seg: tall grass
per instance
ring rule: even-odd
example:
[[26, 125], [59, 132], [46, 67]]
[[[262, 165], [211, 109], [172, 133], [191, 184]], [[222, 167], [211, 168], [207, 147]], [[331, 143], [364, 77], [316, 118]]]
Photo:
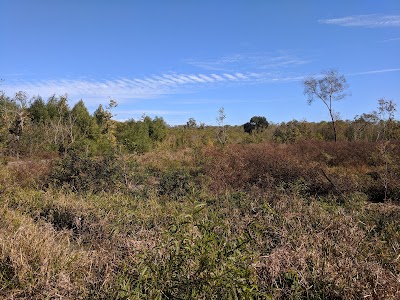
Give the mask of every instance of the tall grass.
[[[102, 160], [85, 158], [84, 163], [74, 165], [74, 181], [55, 185], [54, 177], [71, 165], [58, 163], [53, 169], [30, 165], [29, 176], [24, 176], [24, 166], [3, 167], [0, 172], [0, 298], [11, 299], [294, 299], [398, 299], [400, 295], [400, 210], [395, 175], [398, 170], [398, 145], [390, 148], [390, 166], [382, 168], [387, 161], [380, 156], [378, 145], [371, 143], [302, 143], [289, 145], [261, 144], [187, 150], [183, 153], [150, 153], [143, 156], [108, 161], [109, 171], [118, 170], [124, 172], [116, 185], [102, 185], [101, 189], [92, 189], [98, 175], [102, 181], [107, 177], [101, 172], [87, 174]], [[384, 190], [382, 176], [388, 179], [388, 198], [374, 199], [371, 190]], [[84, 182], [88, 188], [74, 189], [74, 182]], [[96, 177], [92, 181], [78, 174]]]

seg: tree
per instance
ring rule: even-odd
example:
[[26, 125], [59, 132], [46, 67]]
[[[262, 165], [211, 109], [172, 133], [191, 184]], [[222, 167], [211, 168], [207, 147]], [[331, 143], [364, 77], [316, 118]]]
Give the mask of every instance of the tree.
[[162, 117], [158, 117], [156, 116], [153, 120], [150, 126], [149, 131], [149, 135], [151, 139], [155, 142], [160, 142], [164, 140], [167, 134], [167, 125], [163, 118]]
[[33, 100], [28, 110], [32, 121], [33, 122], [37, 125], [38, 124], [44, 124], [48, 122], [49, 116], [47, 108], [45, 103], [42, 98], [39, 95], [38, 97], [31, 99]]
[[95, 124], [97, 125], [94, 119], [90, 115], [83, 101], [81, 100], [75, 104], [71, 111], [71, 114], [74, 120], [75, 120], [74, 124], [78, 135], [85, 138], [92, 138], [95, 134]]
[[382, 98], [378, 100], [378, 110], [377, 114], [383, 126], [382, 133], [383, 131], [383, 138], [389, 140], [393, 138], [394, 129], [395, 125], [394, 118], [395, 120], [395, 112], [397, 111], [396, 104], [393, 100], [387, 100]]
[[255, 129], [257, 132], [262, 131], [269, 126], [269, 122], [267, 121], [265, 117], [261, 116], [253, 116], [250, 120], [250, 122], [248, 122], [243, 125], [244, 129], [245, 132], [251, 134]]
[[223, 146], [227, 143], [227, 139], [228, 137], [226, 131], [226, 127], [224, 123], [226, 117], [224, 109], [224, 107], [221, 107], [218, 111], [218, 116], [216, 119], [218, 126], [216, 133], [217, 139], [219, 143]]
[[248, 122], [244, 124], [243, 127], [245, 132], [249, 134], [251, 134], [255, 128], [255, 124], [250, 122]]
[[190, 118], [189, 118], [185, 126], [185, 128], [197, 128], [197, 124], [196, 120], [192, 117]]
[[14, 109], [11, 113], [12, 117], [11, 122], [13, 123], [9, 124], [8, 132], [13, 136], [12, 143], [14, 147], [14, 152], [19, 159], [19, 148], [21, 135], [24, 133], [24, 128], [27, 124], [29, 120], [28, 119], [27, 100], [27, 96], [25, 92], [20, 91], [16, 93], [12, 101], [14, 105]]
[[106, 109], [105, 110], [101, 104], [100, 104], [98, 108], [94, 113], [94, 116], [97, 123], [100, 129], [101, 133], [105, 138], [109, 146], [114, 147], [116, 144], [116, 137], [115, 139], [116, 131], [116, 122], [111, 119], [115, 116], [112, 113], [112, 109], [116, 107], [118, 105], [116, 101], [112, 99], [109, 99], [109, 103], [106, 107]]
[[308, 103], [310, 106], [315, 99], [320, 99], [324, 103], [328, 110], [331, 118], [331, 122], [335, 143], [337, 139], [336, 123], [335, 123], [338, 118], [338, 114], [334, 111], [332, 106], [332, 102], [344, 99], [347, 95], [346, 91], [348, 87], [347, 81], [343, 75], [339, 75], [337, 71], [332, 69], [323, 73], [323, 77], [319, 78], [312, 76], [306, 78], [303, 82], [304, 90], [304, 94], [308, 96]]

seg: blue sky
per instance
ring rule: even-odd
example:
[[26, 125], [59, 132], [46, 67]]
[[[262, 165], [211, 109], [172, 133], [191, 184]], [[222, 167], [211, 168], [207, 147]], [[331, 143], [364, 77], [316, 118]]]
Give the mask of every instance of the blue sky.
[[30, 96], [39, 95], [45, 98], [53, 94], [60, 95], [67, 93], [72, 104], [80, 99], [84, 100], [91, 113], [100, 103], [105, 104], [110, 97], [120, 103], [115, 110], [117, 120], [138, 119], [144, 114], [163, 117], [170, 125], [183, 124], [191, 117], [210, 125], [215, 125], [219, 107], [224, 107], [228, 124], [243, 124], [255, 115], [261, 115], [273, 122], [289, 121], [293, 119], [313, 121], [329, 120], [329, 115], [322, 103], [316, 102], [309, 106], [301, 84], [302, 79], [309, 75], [318, 75], [323, 70], [334, 68], [347, 77], [351, 96], [334, 104], [343, 119], [353, 119], [355, 115], [375, 110], [379, 98], [393, 99], [400, 105], [400, 1], [396, 0], [276, 1], [216, 1], [172, 0], [168, 1], [42, 0], [0, 0], [0, 78], [4, 79], [0, 87], [9, 96], [22, 89]]

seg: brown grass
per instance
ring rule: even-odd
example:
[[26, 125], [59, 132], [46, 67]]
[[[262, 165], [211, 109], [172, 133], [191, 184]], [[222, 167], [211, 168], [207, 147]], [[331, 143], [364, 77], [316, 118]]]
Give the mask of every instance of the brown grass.
[[[46, 184], [48, 170], [34, 164], [29, 169], [3, 168], [0, 172], [0, 299], [149, 299], [171, 297], [210, 299], [233, 297], [263, 299], [269, 296], [275, 299], [398, 299], [400, 295], [400, 209], [397, 198], [377, 203], [370, 202], [368, 191], [374, 187], [380, 191], [384, 162], [376, 143], [326, 143], [304, 142], [290, 145], [265, 144], [253, 145], [228, 145], [224, 149], [208, 148], [202, 152], [189, 150], [178, 153], [155, 153], [133, 158], [138, 165], [126, 171], [135, 179], [140, 180], [144, 188], [114, 193], [77, 193], [70, 190], [49, 188]], [[393, 196], [398, 183], [393, 179], [397, 169], [397, 147], [390, 151], [390, 171], [387, 175]]]

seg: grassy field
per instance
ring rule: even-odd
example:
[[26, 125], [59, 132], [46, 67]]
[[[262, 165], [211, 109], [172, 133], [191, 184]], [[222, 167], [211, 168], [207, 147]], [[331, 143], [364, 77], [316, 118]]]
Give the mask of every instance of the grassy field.
[[223, 148], [209, 146], [173, 151], [154, 151], [141, 155], [110, 155], [103, 157], [88, 157], [76, 152], [60, 160], [33, 161], [0, 166], [0, 298], [5, 299], [400, 299], [400, 289], [400, 146], [395, 143], [305, 141], [292, 144], [268, 144], [228, 145]]

